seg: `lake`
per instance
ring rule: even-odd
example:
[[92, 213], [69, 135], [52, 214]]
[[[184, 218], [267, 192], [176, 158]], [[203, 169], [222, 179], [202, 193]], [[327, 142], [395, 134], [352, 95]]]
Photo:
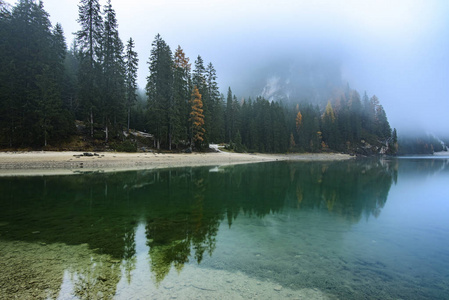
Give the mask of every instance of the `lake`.
[[109, 173], [91, 173], [63, 176], [0, 177], [0, 298], [47, 299], [449, 299], [449, 156], [423, 158], [373, 159], [332, 162], [276, 162], [217, 167], [203, 167]]

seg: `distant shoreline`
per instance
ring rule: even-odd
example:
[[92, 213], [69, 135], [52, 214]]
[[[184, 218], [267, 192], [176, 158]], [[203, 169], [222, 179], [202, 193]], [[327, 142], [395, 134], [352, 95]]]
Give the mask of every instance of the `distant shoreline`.
[[62, 152], [40, 151], [33, 151], [29, 152], [0, 152], [0, 176], [20, 176], [63, 175], [75, 174], [85, 172], [108, 172], [132, 170], [154, 169], [196, 166], [215, 166], [254, 163], [276, 161], [332, 161], [352, 159], [351, 155], [333, 153], [279, 154], [248, 154], [223, 152], [207, 153], [176, 154], [168, 153], [129, 153], [107, 152], [89, 153], [95, 156], [86, 156], [81, 152]]

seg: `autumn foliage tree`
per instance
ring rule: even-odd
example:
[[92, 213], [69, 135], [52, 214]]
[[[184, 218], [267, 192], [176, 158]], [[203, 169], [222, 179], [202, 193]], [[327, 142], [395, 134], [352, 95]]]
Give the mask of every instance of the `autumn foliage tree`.
[[299, 135], [301, 124], [302, 126], [302, 115], [300, 111], [297, 112], [299, 113], [297, 113], [295, 121], [296, 125], [296, 130]]
[[190, 117], [191, 129], [191, 134], [192, 140], [191, 145], [195, 145], [200, 148], [204, 139], [203, 137], [205, 133], [204, 125], [203, 104], [201, 99], [202, 97], [196, 85], [195, 85], [192, 92], [192, 96], [190, 101], [191, 107]]
[[[298, 114], [297, 112], [295, 120], [296, 126], [296, 132], [298, 135], [299, 137], [299, 132], [301, 128], [302, 122], [302, 115], [300, 111], [298, 109]], [[292, 135], [290, 141], [293, 137], [293, 133]], [[293, 144], [295, 142], [294, 138], [293, 140]], [[290, 143], [291, 145], [291, 140]]]

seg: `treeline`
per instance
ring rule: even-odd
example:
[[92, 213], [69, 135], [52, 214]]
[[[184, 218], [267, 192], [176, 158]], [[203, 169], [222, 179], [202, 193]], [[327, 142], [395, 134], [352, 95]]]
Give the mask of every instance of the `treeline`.
[[444, 139], [442, 140], [434, 135], [422, 133], [416, 133], [413, 135], [402, 135], [399, 141], [398, 155], [417, 154], [434, 154], [435, 152], [448, 151], [447, 145], [449, 145], [449, 139]]
[[296, 151], [338, 151], [367, 154], [366, 149], [394, 153], [397, 149], [396, 132], [391, 130], [384, 110], [376, 96], [370, 98], [365, 94], [362, 99], [358, 92], [348, 88], [335, 94], [325, 107], [304, 103], [291, 106], [261, 98], [251, 99], [237, 98], [229, 87], [226, 97], [219, 92], [216, 71], [212, 63], [207, 64], [198, 55], [193, 67], [180, 46], [173, 52], [159, 34], [153, 41], [148, 62], [149, 71], [144, 97], [140, 96], [136, 84], [138, 59], [133, 39], [129, 39], [125, 46], [119, 36], [117, 20], [110, 1], [101, 9], [99, 0], [80, 0], [78, 21], [80, 28], [69, 51], [60, 24], [52, 26], [42, 4], [31, 0], [21, 0], [9, 11], [3, 4], [1, 12], [1, 25], [0, 58], [2, 67], [0, 77], [0, 143], [3, 148], [38, 147], [59, 143], [76, 133], [75, 120], [79, 120], [77, 129], [82, 128], [91, 140], [100, 140], [105, 144], [126, 140], [130, 127], [152, 134], [155, 149], [181, 150], [191, 148], [200, 150], [208, 147], [209, 143], [226, 143], [235, 151], [279, 152]]

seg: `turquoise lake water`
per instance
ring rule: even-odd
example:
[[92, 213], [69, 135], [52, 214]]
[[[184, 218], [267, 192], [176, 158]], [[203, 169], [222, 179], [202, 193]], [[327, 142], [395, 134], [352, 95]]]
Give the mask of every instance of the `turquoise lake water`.
[[83, 299], [212, 299], [274, 299], [449, 299], [449, 157], [412, 158], [401, 159], [330, 162], [277, 162], [218, 167], [203, 167], [109, 173], [94, 173], [64, 176], [0, 177], [0, 269], [0, 298]]

